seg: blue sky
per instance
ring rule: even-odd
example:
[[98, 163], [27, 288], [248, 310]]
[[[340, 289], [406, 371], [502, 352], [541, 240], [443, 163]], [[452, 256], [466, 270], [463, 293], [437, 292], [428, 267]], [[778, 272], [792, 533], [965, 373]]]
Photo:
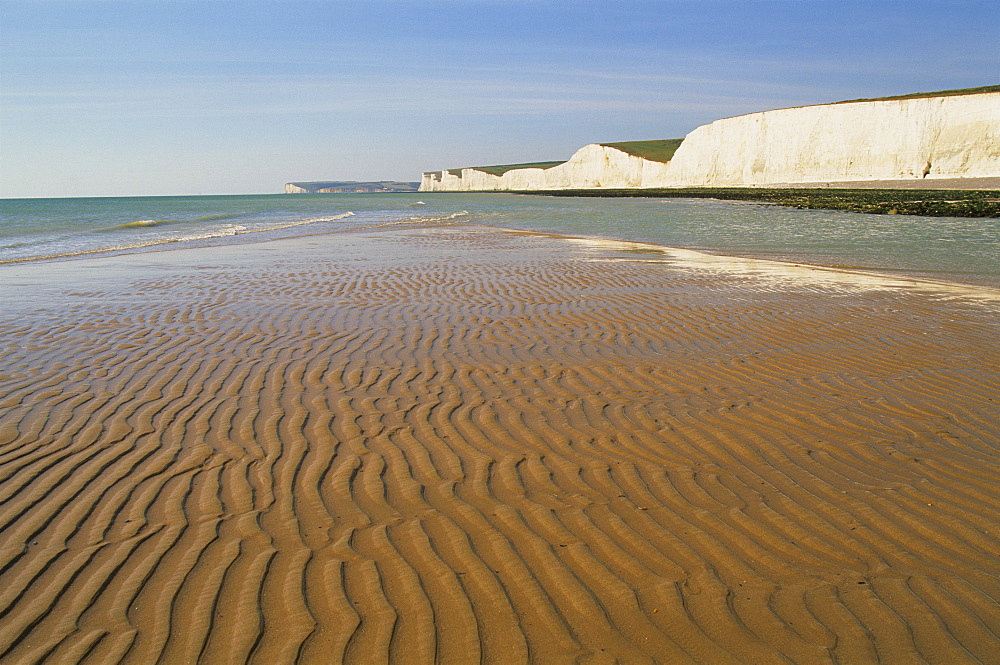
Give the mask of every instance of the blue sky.
[[1000, 83], [1000, 7], [995, 1], [707, 0], [614, 1], [458, 0], [387, 1], [203, 0], [2, 0], [0, 14], [0, 197], [279, 192], [286, 180], [418, 180], [421, 171], [448, 167], [568, 158], [579, 146], [592, 142], [681, 137], [699, 125], [721, 117], [787, 106]]

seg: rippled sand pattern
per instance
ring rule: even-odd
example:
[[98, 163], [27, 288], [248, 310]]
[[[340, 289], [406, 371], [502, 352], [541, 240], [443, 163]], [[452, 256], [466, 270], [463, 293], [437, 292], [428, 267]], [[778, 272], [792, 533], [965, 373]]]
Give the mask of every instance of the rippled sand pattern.
[[377, 235], [344, 255], [321, 239], [292, 253], [247, 249], [245, 266], [181, 267], [66, 294], [62, 305], [2, 312], [0, 343], [0, 663], [705, 663], [1000, 663], [998, 528], [1000, 408], [1000, 329], [996, 307], [904, 291], [857, 292], [601, 258], [561, 240], [484, 230]]

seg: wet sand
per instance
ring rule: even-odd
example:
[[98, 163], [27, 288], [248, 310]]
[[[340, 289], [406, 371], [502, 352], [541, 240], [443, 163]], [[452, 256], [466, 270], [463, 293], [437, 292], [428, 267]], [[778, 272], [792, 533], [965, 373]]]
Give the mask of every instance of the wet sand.
[[994, 297], [825, 271], [669, 255], [638, 245], [592, 243], [487, 229], [460, 228], [311, 238], [219, 249], [173, 251], [0, 269], [0, 557], [0, 663], [797, 663], [1000, 663], [1000, 519], [1000, 306]]

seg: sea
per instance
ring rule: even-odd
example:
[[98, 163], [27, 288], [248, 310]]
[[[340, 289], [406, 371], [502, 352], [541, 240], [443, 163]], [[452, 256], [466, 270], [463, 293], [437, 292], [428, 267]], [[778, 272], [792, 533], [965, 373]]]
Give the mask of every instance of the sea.
[[77, 259], [193, 246], [220, 246], [298, 236], [449, 226], [476, 225], [543, 232], [580, 238], [629, 241], [727, 256], [764, 259], [1000, 289], [1000, 219], [871, 215], [839, 211], [801, 210], [757, 203], [694, 199], [556, 197], [500, 193], [419, 193], [411, 194], [325, 194], [34, 199], [0, 199], [0, 265]]

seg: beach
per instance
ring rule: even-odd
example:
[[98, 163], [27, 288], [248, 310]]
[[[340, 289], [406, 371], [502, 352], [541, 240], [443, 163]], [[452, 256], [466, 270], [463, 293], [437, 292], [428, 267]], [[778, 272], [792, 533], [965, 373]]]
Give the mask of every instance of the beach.
[[0, 266], [0, 632], [0, 663], [760, 663], [997, 663], [1000, 650], [1000, 485], [1000, 290], [774, 262], [732, 259], [648, 245], [471, 226], [369, 231]]

